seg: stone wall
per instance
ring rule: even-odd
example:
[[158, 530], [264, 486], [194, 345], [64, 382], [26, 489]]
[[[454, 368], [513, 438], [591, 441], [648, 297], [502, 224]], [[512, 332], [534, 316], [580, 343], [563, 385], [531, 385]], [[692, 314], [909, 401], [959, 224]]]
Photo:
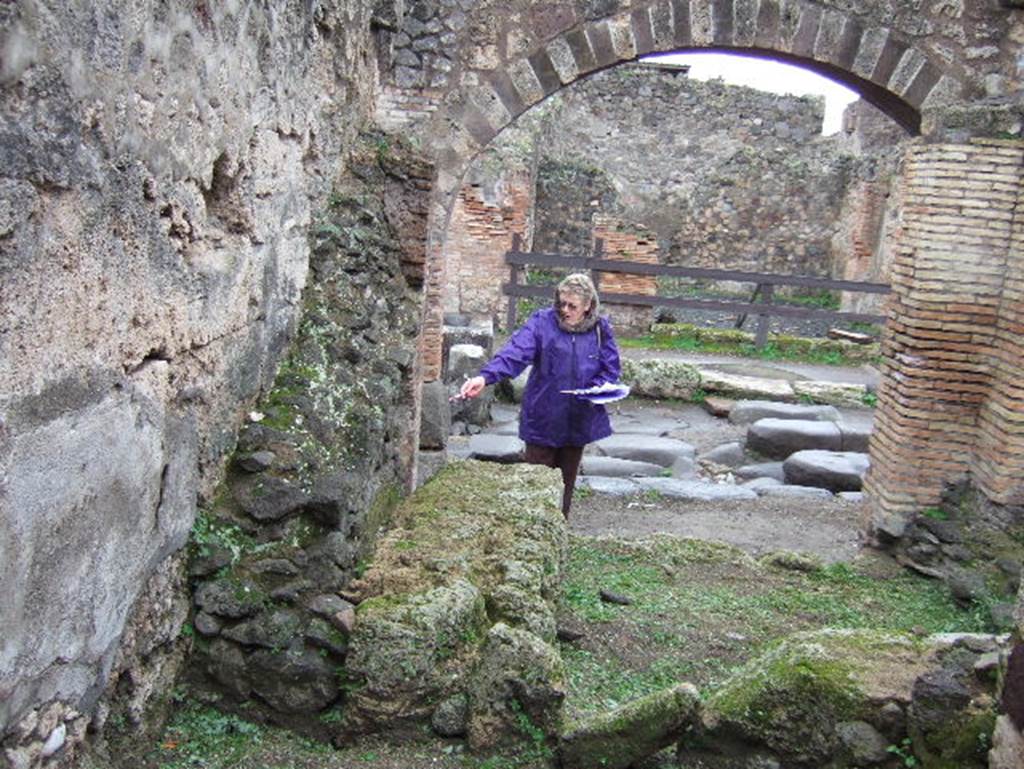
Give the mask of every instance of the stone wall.
[[[643, 225], [658, 237], [665, 263], [827, 276], [833, 261], [831, 238], [845, 192], [850, 161], [837, 151], [837, 140], [820, 136], [823, 100], [770, 94], [748, 88], [691, 80], [684, 72], [634, 64], [600, 72], [558, 95], [558, 106], [546, 109], [540, 145], [545, 158], [566, 165], [599, 169], [613, 182], [622, 217]], [[577, 179], [566, 176], [564, 182], [538, 185], [538, 212], [546, 210], [547, 197], [564, 198]], [[544, 220], [538, 215], [538, 236], [546, 224], [557, 227], [561, 218]]]
[[[309, 265], [309, 231], [344, 163], [343, 154], [371, 112], [377, 55], [371, 24], [373, 3], [357, 1], [163, 4], [73, 1], [0, 5], [0, 265], [2, 272], [0, 355], [0, 579], [8, 588], [0, 599], [0, 730], [7, 760], [21, 766], [40, 758], [40, 743], [57, 734], [80, 734], [78, 714], [91, 715], [107, 682], [123, 672], [138, 681], [139, 708], [156, 674], [138, 663], [163, 647], [170, 658], [183, 614], [179, 592], [146, 587], [187, 540], [199, 499], [210, 499], [243, 416], [271, 381], [296, 325]], [[130, 635], [135, 653], [119, 652]]]

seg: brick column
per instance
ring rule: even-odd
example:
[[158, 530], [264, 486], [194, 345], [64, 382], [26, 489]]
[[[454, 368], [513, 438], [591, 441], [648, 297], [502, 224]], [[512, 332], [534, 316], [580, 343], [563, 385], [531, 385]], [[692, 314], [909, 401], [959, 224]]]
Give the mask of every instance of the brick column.
[[[1015, 219], [1022, 178], [1022, 143], [978, 140], [967, 144], [916, 145], [908, 153], [904, 181], [902, 218], [893, 259], [889, 320], [883, 340], [884, 368], [871, 444], [872, 466], [864, 484], [873, 501], [874, 529], [899, 537], [909, 514], [938, 503], [946, 485], [975, 474], [985, 494], [1007, 485], [1021, 459], [1008, 456], [1006, 441], [1016, 436], [1020, 451], [1020, 387], [1022, 372], [1019, 341], [1011, 336], [1021, 322], [1019, 225]], [[1008, 268], [1018, 270], [1017, 278], [1007, 282]]]

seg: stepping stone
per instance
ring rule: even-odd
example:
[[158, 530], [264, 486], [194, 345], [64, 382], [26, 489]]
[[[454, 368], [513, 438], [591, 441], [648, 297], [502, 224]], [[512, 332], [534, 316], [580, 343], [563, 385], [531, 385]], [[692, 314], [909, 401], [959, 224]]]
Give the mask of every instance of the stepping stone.
[[647, 418], [630, 414], [628, 415], [612, 415], [611, 420], [612, 427], [615, 434], [627, 434], [657, 436], [665, 436], [674, 430], [686, 429], [689, 425], [685, 420], [663, 417], [653, 417]]
[[602, 476], [579, 476], [578, 485], [588, 488], [594, 492], [611, 496], [630, 496], [636, 494], [641, 488], [633, 481], [625, 478]]
[[728, 467], [737, 467], [742, 465], [746, 462], [748, 458], [740, 442], [730, 442], [716, 447], [699, 456], [700, 461], [714, 462], [714, 463]]
[[525, 448], [524, 442], [517, 437], [484, 433], [470, 437], [469, 442], [469, 458], [502, 463], [516, 463], [522, 461], [522, 455]]
[[714, 416], [720, 418], [724, 418], [728, 417], [736, 402], [732, 399], [716, 396], [709, 396], [704, 398], [702, 405], [705, 411]]
[[492, 426], [487, 432], [491, 434], [509, 436], [509, 435], [518, 437], [518, 421], [512, 421], [510, 422], [506, 422]]
[[744, 488], [752, 489], [760, 494], [762, 489], [770, 487], [776, 487], [782, 485], [782, 481], [778, 478], [763, 476], [765, 477], [758, 477], [741, 484]]
[[817, 421], [827, 421], [836, 422], [840, 420], [841, 416], [839, 412], [834, 406], [826, 405], [814, 405], [794, 404], [763, 400], [745, 400], [738, 401], [729, 413], [729, 422], [740, 425], [751, 424], [765, 418]]
[[843, 491], [836, 494], [837, 498], [847, 502], [855, 503], [859, 503], [863, 501], [865, 497], [864, 493], [860, 491]]
[[676, 458], [671, 467], [671, 477], [679, 479], [691, 479], [695, 480], [697, 476], [696, 461], [692, 458], [680, 456]]
[[732, 471], [735, 477], [742, 480], [751, 480], [759, 478], [771, 478], [781, 483], [785, 482], [785, 478], [782, 461], [774, 462], [756, 463], [739, 467]]
[[677, 439], [656, 436], [619, 434], [600, 440], [594, 444], [597, 452], [605, 456], [653, 463], [665, 468], [670, 467], [679, 456], [694, 458], [695, 452], [693, 446]]
[[639, 478], [635, 481], [642, 489], [656, 492], [670, 498], [694, 501], [749, 500], [758, 498], [756, 492], [745, 487], [728, 484], [717, 484], [698, 481], [679, 480], [672, 478]]
[[700, 387], [708, 392], [737, 399], [748, 399], [765, 398], [791, 401], [794, 400], [794, 389], [787, 380], [769, 379], [730, 373], [710, 368], [700, 368]]
[[839, 426], [841, 434], [841, 450], [844, 451], [867, 453], [872, 429], [870, 425], [865, 425], [861, 424], [853, 425], [841, 422]]
[[805, 397], [815, 402], [855, 408], [867, 408], [864, 399], [869, 390], [865, 384], [816, 381], [795, 381], [793, 385], [793, 390], [797, 397]]
[[747, 432], [746, 449], [772, 459], [785, 459], [795, 452], [807, 449], [814, 449], [840, 451], [842, 447], [842, 436], [839, 428], [834, 422], [764, 418], [750, 425]]
[[830, 498], [833, 496], [832, 492], [825, 488], [797, 485], [781, 484], [758, 488], [758, 495], [766, 497], [809, 497]]
[[602, 476], [622, 478], [641, 476], [660, 476], [666, 471], [663, 466], [647, 462], [611, 457], [584, 455], [581, 465], [581, 473], [586, 476]]
[[784, 471], [787, 484], [822, 487], [834, 492], [849, 491], [860, 491], [862, 484], [862, 479], [869, 466], [869, 459], [867, 454], [855, 452], [841, 452], [818, 450], [807, 450], [794, 453], [784, 463]]
[[506, 423], [510, 422], [514, 423], [518, 423], [519, 407], [504, 403], [495, 402], [491, 408], [491, 414], [492, 422], [497, 423]]

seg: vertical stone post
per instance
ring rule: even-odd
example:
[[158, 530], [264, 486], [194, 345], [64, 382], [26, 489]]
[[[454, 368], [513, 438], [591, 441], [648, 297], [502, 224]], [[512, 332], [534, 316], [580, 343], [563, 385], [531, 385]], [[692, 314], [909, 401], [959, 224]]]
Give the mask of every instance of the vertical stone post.
[[872, 466], [864, 485], [873, 500], [873, 529], [893, 537], [901, 536], [910, 514], [938, 503], [945, 486], [972, 475], [985, 493], [995, 499], [1011, 495], [1014, 482], [1019, 496], [1024, 430], [1021, 347], [1022, 297], [1019, 209], [1024, 143], [977, 139], [965, 144], [917, 144], [908, 151], [904, 180], [902, 219], [894, 255], [889, 320], [883, 339], [884, 366], [871, 444]]

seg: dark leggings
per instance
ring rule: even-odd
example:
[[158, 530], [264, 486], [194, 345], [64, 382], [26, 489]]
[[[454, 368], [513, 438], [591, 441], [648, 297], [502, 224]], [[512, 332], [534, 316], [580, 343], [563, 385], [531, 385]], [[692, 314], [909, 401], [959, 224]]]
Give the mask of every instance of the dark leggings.
[[524, 461], [533, 464], [538, 464], [560, 469], [563, 481], [562, 513], [568, 519], [576, 479], [584, 448], [583, 446], [573, 446], [551, 447], [527, 443], [524, 454]]

